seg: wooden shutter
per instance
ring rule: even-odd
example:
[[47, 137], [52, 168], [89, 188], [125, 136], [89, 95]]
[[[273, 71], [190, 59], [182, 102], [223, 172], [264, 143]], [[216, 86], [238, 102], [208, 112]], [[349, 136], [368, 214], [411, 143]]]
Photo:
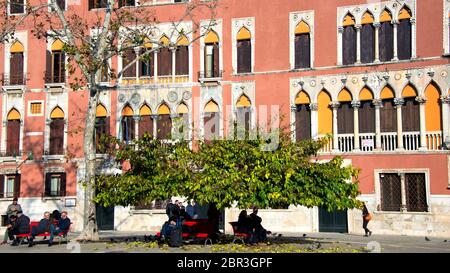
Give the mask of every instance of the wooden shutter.
[[4, 175], [0, 175], [0, 198], [4, 198], [4, 189], [5, 177]]
[[407, 20], [400, 20], [400, 22], [398, 26], [398, 33], [397, 31], [398, 39], [398, 58], [401, 60], [406, 60], [411, 58], [412, 54], [412, 36], [411, 38], [412, 31], [412, 27], [411, 23], [409, 19], [405, 19]]
[[139, 138], [141, 138], [143, 137], [145, 133], [147, 133], [151, 136], [153, 136], [153, 119], [149, 115], [147, 116], [141, 116], [141, 120], [139, 122]]
[[215, 43], [213, 46], [213, 70], [214, 74], [213, 77], [220, 77], [219, 55], [219, 47], [218, 43]]
[[17, 174], [15, 175], [14, 188], [14, 197], [20, 197], [20, 193], [21, 193], [20, 189], [21, 181], [21, 174]]
[[46, 50], [46, 64], [45, 79], [45, 83], [52, 83], [52, 53], [48, 50]]
[[405, 176], [406, 198], [407, 211], [420, 212], [424, 212], [428, 211], [427, 199], [425, 181], [425, 173], [406, 173]]
[[300, 104], [302, 105], [296, 105], [296, 109], [297, 109], [295, 116], [296, 139], [298, 141], [308, 140], [311, 139], [311, 112], [309, 108], [309, 105], [305, 104]]
[[370, 24], [365, 24], [362, 26], [360, 38], [361, 42], [361, 62], [364, 63], [370, 63], [374, 62], [375, 58], [375, 32], [374, 27]]
[[383, 106], [380, 110], [380, 120], [381, 132], [384, 133], [393, 132], [397, 132], [397, 111], [393, 99], [389, 99], [387, 100], [383, 100]]
[[404, 132], [416, 132], [420, 131], [420, 127], [419, 104], [415, 99], [416, 98], [406, 98], [404, 99], [405, 103], [402, 107], [402, 127]]
[[61, 52], [60, 57], [60, 62], [59, 79], [60, 84], [61, 83], [65, 82], [65, 52]]
[[401, 182], [399, 174], [380, 174], [381, 201], [381, 207], [382, 211], [400, 211], [401, 205]]
[[94, 3], [96, 0], [89, 0], [89, 10], [94, 9], [95, 6]]
[[372, 103], [371, 101], [361, 101], [361, 104], [359, 110], [359, 132], [362, 133], [375, 133], [375, 108]]
[[304, 34], [299, 34], [295, 36], [295, 68], [309, 68], [310, 66], [310, 56], [311, 52], [310, 47], [310, 36], [309, 32]]
[[393, 41], [394, 43], [393, 34], [393, 25], [389, 22], [382, 22], [379, 31], [379, 57], [381, 62], [391, 61], [393, 58], [393, 50], [394, 46]]
[[9, 120], [7, 124], [7, 154], [10, 155], [16, 155], [16, 157], [19, 153], [20, 133], [20, 120]]
[[176, 52], [176, 75], [188, 75], [189, 73], [189, 54], [188, 47], [186, 46], [178, 46]]
[[101, 143], [101, 139], [102, 135], [106, 134], [106, 124], [107, 118], [103, 117], [97, 117], [96, 120], [95, 136], [96, 150], [99, 154], [100, 153], [104, 152], [104, 143]]
[[[136, 54], [134, 50], [135, 49], [128, 49], [124, 51], [123, 56], [123, 65], [122, 67], [124, 68], [136, 58]], [[136, 65], [134, 62], [134, 64], [130, 66], [130, 67], [124, 70], [123, 75], [124, 77], [131, 78], [136, 77]]]
[[44, 189], [44, 196], [51, 196], [51, 178], [52, 174], [51, 173], [47, 173], [45, 174]]
[[11, 53], [10, 64], [10, 84], [15, 85], [20, 85], [24, 84], [23, 80], [24, 72], [23, 68], [24, 62], [24, 58], [23, 53]]
[[172, 53], [169, 48], [163, 48], [159, 50], [158, 63], [158, 75], [161, 76], [168, 76], [172, 74]]
[[64, 154], [64, 119], [53, 119], [50, 124], [50, 154], [53, 155], [60, 155]]
[[60, 180], [60, 196], [64, 196], [68, 195], [66, 193], [66, 173], [61, 173]]
[[352, 26], [346, 26], [345, 28], [344, 26], [343, 37], [343, 64], [345, 65], [354, 64], [356, 61], [356, 52], [357, 46], [356, 35], [356, 31], [354, 27]]
[[338, 134], [353, 134], [354, 132], [354, 121], [353, 117], [354, 115], [354, 111], [352, 106], [350, 102], [344, 102], [346, 103], [342, 103], [337, 112], [338, 124]]
[[251, 41], [252, 40], [249, 39], [245, 40], [241, 40], [237, 41], [237, 58], [238, 62], [237, 63], [238, 68], [237, 66], [238, 73], [247, 73], [251, 72]]

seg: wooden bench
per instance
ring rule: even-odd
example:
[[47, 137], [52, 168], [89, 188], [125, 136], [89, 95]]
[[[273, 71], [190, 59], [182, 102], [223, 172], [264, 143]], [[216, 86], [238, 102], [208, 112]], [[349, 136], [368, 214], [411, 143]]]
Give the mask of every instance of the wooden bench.
[[[207, 219], [201, 219], [197, 220], [185, 220], [182, 225], [183, 233], [182, 231], [182, 236], [184, 240], [204, 240], [205, 247], [209, 242], [212, 246], [212, 240], [216, 234], [216, 229], [212, 222]], [[155, 235], [160, 238], [162, 237], [160, 231]]]
[[[29, 241], [33, 227], [37, 227], [40, 223], [36, 221], [31, 221], [30, 224], [30, 231], [29, 233], [21, 234], [16, 235], [16, 239], [20, 240], [19, 241], [19, 245], [21, 245], [24, 241], [26, 239]], [[62, 231], [57, 234], [53, 235], [58, 238], [59, 244], [61, 244], [61, 241], [65, 239], [66, 243], [70, 242], [69, 241], [67, 236], [69, 232], [72, 222], [71, 222], [68, 229], [66, 231]], [[34, 236], [36, 237], [44, 237], [44, 239], [51, 236], [50, 232], [44, 232], [46, 233], [41, 233]], [[53, 225], [57, 225], [57, 221], [54, 221]]]
[[236, 240], [241, 240], [243, 244], [245, 243], [245, 239], [247, 239], [248, 235], [247, 233], [238, 232], [238, 222], [229, 222], [233, 229], [233, 239], [232, 243], [235, 243]]

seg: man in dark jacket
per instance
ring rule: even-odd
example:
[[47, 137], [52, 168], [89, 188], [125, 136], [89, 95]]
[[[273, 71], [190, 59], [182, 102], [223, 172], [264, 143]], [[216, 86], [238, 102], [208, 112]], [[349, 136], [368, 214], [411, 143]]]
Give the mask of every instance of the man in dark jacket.
[[44, 218], [40, 220], [39, 225], [37, 226], [32, 227], [31, 235], [29, 239], [29, 245], [27, 246], [32, 247], [33, 245], [33, 241], [36, 235], [48, 232], [50, 232], [50, 227], [52, 224], [52, 223], [50, 219], [50, 212], [45, 212], [44, 214]]
[[253, 211], [253, 212], [250, 216], [251, 227], [254, 231], [254, 238], [253, 243], [265, 242], [267, 239], [267, 234], [270, 234], [270, 232], [263, 228], [262, 224], [262, 218], [258, 216], [257, 217], [258, 212], [258, 208], [254, 206]]
[[23, 234], [28, 234], [30, 231], [30, 221], [29, 217], [28, 217], [21, 212], [23, 211], [18, 211], [14, 226], [10, 232], [8, 232], [9, 238], [10, 240], [14, 240], [12, 244], [12, 246], [16, 246], [18, 245], [18, 241], [19, 240], [15, 239], [14, 235]]
[[71, 224], [71, 220], [67, 217], [68, 213], [66, 211], [62, 211], [61, 214], [61, 218], [58, 222], [56, 226], [56, 227], [52, 224], [50, 227], [50, 237], [48, 245], [49, 247], [52, 246], [54, 235], [56, 235], [62, 232], [63, 233], [67, 233], [69, 230]]

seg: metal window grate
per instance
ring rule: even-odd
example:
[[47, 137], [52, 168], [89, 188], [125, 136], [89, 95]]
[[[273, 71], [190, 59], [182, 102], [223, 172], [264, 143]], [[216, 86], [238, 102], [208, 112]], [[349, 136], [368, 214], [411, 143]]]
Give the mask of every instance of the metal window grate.
[[419, 212], [427, 212], [428, 208], [426, 195], [425, 178], [425, 173], [409, 173], [405, 175], [406, 197], [406, 203], [408, 211]]
[[381, 198], [381, 207], [382, 211], [400, 211], [402, 202], [401, 199], [401, 180], [399, 174], [380, 174]]

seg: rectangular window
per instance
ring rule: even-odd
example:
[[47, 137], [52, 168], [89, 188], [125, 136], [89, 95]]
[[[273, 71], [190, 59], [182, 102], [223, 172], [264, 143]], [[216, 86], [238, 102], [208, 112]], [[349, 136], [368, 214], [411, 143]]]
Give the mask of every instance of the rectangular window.
[[131, 7], [135, 6], [135, 0], [121, 0], [117, 1], [119, 2], [119, 7]]
[[396, 174], [380, 174], [381, 201], [381, 211], [400, 211], [402, 202], [401, 191], [401, 180], [400, 175]]
[[186, 76], [189, 75], [189, 50], [188, 46], [178, 46], [176, 52], [176, 75], [182, 75]]
[[405, 98], [404, 101], [405, 104], [402, 107], [402, 121], [403, 131], [406, 132], [416, 132], [420, 131], [420, 116], [419, 103], [415, 100], [414, 96], [410, 98]]
[[158, 57], [158, 76], [168, 76], [172, 75], [172, 51], [168, 48], [163, 48], [159, 50]]
[[409, 19], [403, 19], [405, 20], [400, 20], [398, 27], [397, 33], [398, 39], [398, 46], [397, 44], [398, 52], [398, 56], [399, 60], [406, 60], [411, 58], [412, 56], [412, 25]]
[[205, 48], [205, 77], [209, 78], [213, 77], [214, 73], [214, 60], [213, 49], [214, 51], [213, 45], [206, 45]]
[[136, 62], [135, 62], [129, 66], [128, 65], [136, 59], [136, 54], [133, 48], [128, 48], [130, 49], [126, 49], [123, 53], [122, 60], [123, 78], [135, 78], [136, 76]]
[[382, 22], [379, 31], [379, 55], [380, 61], [384, 62], [391, 61], [393, 58], [394, 38], [393, 29], [393, 25], [389, 22]]
[[10, 14], [23, 14], [25, 11], [25, 0], [10, 0]]
[[380, 173], [381, 205], [381, 211], [400, 211], [405, 210], [409, 212], [427, 212], [428, 210], [426, 183], [426, 173]]
[[428, 208], [426, 195], [425, 174], [423, 173], [407, 173], [405, 175], [406, 197], [406, 207], [408, 211], [423, 212], [427, 212]]
[[20, 174], [16, 174], [14, 175], [0, 175], [0, 198], [8, 198], [19, 197], [20, 195]]
[[89, 10], [94, 9], [102, 8], [106, 8], [107, 2], [107, 0], [89, 0]]
[[150, 52], [146, 54], [144, 49], [143, 51], [143, 48], [140, 53], [139, 68], [139, 76], [142, 77], [153, 77], [154, 73], [154, 53], [150, 51]]
[[156, 200], [149, 203], [143, 202], [141, 202], [134, 207], [135, 210], [162, 210], [166, 209], [167, 204], [169, 203], [170, 199], [166, 200]]
[[361, 29], [360, 41], [361, 45], [361, 62], [364, 63], [370, 63], [374, 62], [375, 58], [375, 30], [372, 24], [364, 24]]
[[30, 114], [33, 115], [42, 115], [43, 111], [42, 113], [42, 103], [40, 102], [31, 102], [30, 105]]
[[395, 107], [395, 104], [393, 99], [385, 99], [387, 100], [383, 100], [383, 106], [380, 110], [380, 118], [381, 132], [384, 133], [388, 133], [397, 132], [397, 111]]
[[48, 173], [46, 174], [45, 185], [45, 191], [44, 195], [47, 197], [51, 197], [66, 196], [66, 174], [64, 173]]

